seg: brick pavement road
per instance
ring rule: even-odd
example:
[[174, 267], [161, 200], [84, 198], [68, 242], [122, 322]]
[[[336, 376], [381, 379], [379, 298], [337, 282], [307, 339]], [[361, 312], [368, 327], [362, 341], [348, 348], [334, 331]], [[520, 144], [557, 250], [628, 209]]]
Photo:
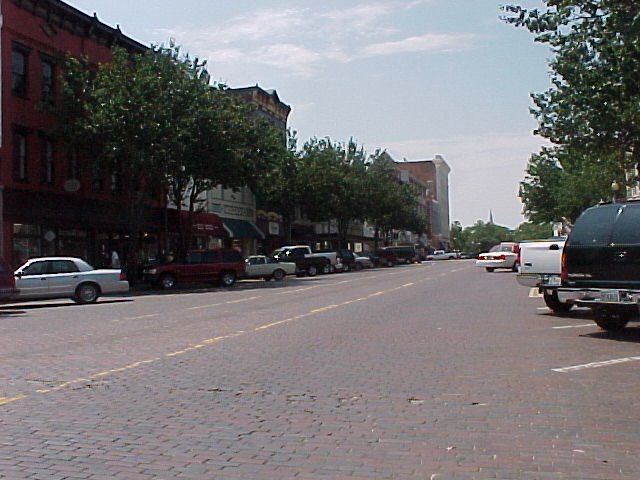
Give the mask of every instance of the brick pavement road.
[[466, 261], [417, 265], [220, 290], [173, 295], [149, 295], [85, 306], [50, 304], [28, 305], [0, 312], [0, 479], [431, 479], [640, 479], [637, 376], [640, 329], [634, 326], [615, 336], [601, 332], [580, 311], [563, 318], [550, 316], [539, 298], [529, 298], [510, 272], [487, 274]]

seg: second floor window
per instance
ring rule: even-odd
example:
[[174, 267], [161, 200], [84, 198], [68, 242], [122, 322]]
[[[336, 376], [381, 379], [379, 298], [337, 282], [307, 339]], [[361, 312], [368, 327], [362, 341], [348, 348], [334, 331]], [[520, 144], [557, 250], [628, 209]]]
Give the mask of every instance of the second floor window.
[[28, 56], [26, 52], [21, 49], [15, 47], [12, 51], [12, 61], [11, 65], [12, 69], [11, 86], [12, 93], [18, 96], [25, 97], [27, 93], [27, 64]]
[[13, 173], [14, 179], [21, 181], [28, 181], [27, 160], [27, 135], [22, 132], [14, 132], [13, 141]]
[[42, 72], [41, 85], [41, 102], [48, 104], [52, 104], [54, 101], [54, 66], [53, 62], [47, 59], [43, 59], [41, 63]]
[[54, 149], [53, 144], [51, 140], [47, 138], [42, 138], [42, 149], [41, 156], [42, 154], [41, 167], [41, 182], [44, 184], [48, 184], [50, 185], [54, 183]]

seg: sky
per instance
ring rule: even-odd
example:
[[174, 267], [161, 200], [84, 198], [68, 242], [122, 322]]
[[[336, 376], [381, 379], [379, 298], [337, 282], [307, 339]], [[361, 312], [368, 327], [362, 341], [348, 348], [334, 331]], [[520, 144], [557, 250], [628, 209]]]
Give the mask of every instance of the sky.
[[[490, 0], [274, 0], [267, 2], [252, 0], [134, 0], [66, 0], [69, 4], [113, 27], [118, 25], [124, 34], [146, 45], [168, 44], [173, 38], [191, 56], [206, 60], [212, 79], [234, 88], [258, 85], [266, 90], [275, 88], [280, 99], [291, 107], [288, 126], [298, 134], [299, 146], [312, 137], [344, 142], [352, 138], [369, 153], [382, 148], [398, 161], [426, 160], [440, 154], [450, 166], [450, 219], [466, 226], [489, 220], [490, 212], [496, 224], [514, 228], [525, 220], [518, 194], [519, 183], [524, 177], [528, 159], [546, 142], [532, 134], [537, 125], [530, 113], [532, 93], [545, 91], [550, 85], [548, 64], [551, 54], [546, 46], [535, 43], [531, 34], [500, 21], [502, 2]], [[543, 7], [543, 1], [512, 0], [523, 6]]]

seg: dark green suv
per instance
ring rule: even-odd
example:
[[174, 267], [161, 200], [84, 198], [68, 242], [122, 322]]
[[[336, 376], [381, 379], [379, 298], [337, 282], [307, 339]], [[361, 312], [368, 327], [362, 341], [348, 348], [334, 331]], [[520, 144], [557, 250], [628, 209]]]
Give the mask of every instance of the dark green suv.
[[612, 203], [600, 204], [584, 211], [577, 220], [565, 244], [562, 257], [561, 285], [544, 285], [545, 295], [554, 298], [558, 303], [551, 309], [557, 312], [567, 311], [573, 305], [591, 307], [596, 324], [606, 330], [617, 330], [625, 327], [629, 320], [638, 319], [638, 303], [640, 299], [640, 202], [629, 201], [622, 203]]

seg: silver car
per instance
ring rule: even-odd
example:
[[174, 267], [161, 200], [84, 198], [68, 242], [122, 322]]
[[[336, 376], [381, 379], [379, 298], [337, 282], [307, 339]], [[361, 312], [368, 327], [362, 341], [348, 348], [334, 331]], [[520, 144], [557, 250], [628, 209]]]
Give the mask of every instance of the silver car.
[[83, 304], [96, 302], [101, 295], [121, 294], [129, 292], [129, 284], [123, 272], [119, 269], [95, 269], [85, 261], [79, 258], [71, 257], [44, 257], [30, 259], [14, 272], [16, 287], [19, 291], [17, 300], [68, 298]]

